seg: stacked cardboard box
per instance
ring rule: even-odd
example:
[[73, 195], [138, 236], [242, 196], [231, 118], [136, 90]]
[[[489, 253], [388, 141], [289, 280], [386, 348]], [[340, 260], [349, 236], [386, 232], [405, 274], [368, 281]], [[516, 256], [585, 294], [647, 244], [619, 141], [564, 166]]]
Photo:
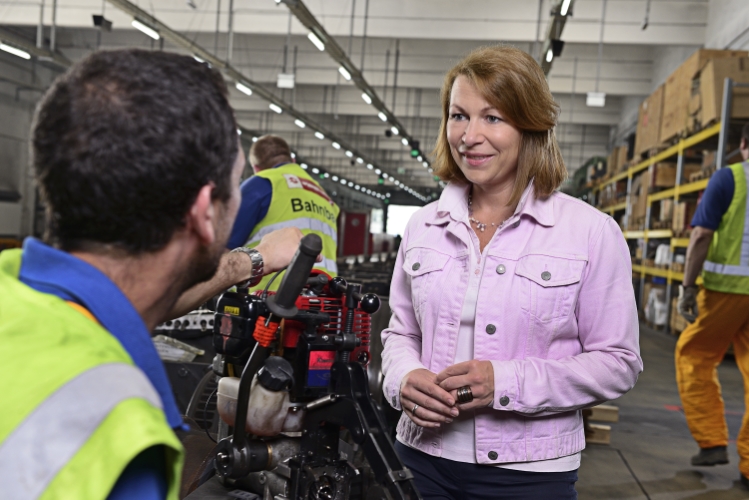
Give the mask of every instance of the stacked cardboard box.
[[651, 149], [657, 147], [660, 143], [660, 131], [663, 108], [663, 99], [664, 87], [662, 84], [652, 95], [645, 99], [640, 106], [635, 139], [635, 145], [634, 150], [635, 156], [639, 156]]
[[[677, 168], [677, 164], [674, 162], [661, 162], [653, 165], [652, 172], [652, 177], [650, 185], [654, 187], [669, 188], [675, 186]], [[683, 166], [683, 178], [688, 180], [690, 175], [701, 170], [701, 166], [697, 164], [685, 163]]]
[[697, 202], [693, 200], [685, 200], [675, 204], [673, 210], [672, 229], [674, 233], [681, 233], [690, 227], [693, 216], [696, 209]]
[[687, 132], [689, 117], [689, 105], [692, 94], [692, 80], [706, 65], [709, 61], [718, 59], [747, 57], [749, 53], [744, 51], [712, 50], [702, 49], [697, 51], [669, 76], [664, 85], [664, 96], [663, 111], [659, 136], [660, 143], [668, 141]]
[[647, 206], [647, 197], [649, 189], [650, 176], [646, 172], [632, 179], [632, 186], [630, 194], [631, 208], [628, 224], [630, 230], [638, 230], [643, 229], [642, 224], [644, 218], [646, 214]]
[[[720, 120], [721, 116], [723, 94], [725, 77], [729, 77], [739, 83], [749, 83], [749, 58], [741, 57], [730, 57], [732, 58], [715, 59], [708, 61], [702, 70], [695, 75], [692, 84], [692, 94], [689, 106], [690, 119], [688, 123], [694, 129], [705, 127]], [[733, 94], [731, 116], [735, 118], [749, 118], [749, 89], [743, 88], [735, 88]]]

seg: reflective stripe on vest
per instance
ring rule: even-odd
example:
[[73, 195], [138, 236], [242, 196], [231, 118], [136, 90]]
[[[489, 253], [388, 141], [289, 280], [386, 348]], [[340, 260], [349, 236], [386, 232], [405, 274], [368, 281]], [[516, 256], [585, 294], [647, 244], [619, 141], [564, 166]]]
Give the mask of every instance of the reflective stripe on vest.
[[703, 268], [703, 283], [707, 289], [729, 293], [749, 294], [749, 191], [746, 183], [749, 178], [749, 162], [728, 166], [732, 170], [734, 179], [734, 194], [728, 209], [724, 215], [719, 226], [715, 232]]
[[273, 231], [280, 229], [291, 227], [296, 227], [302, 230], [310, 230], [318, 232], [330, 237], [337, 245], [337, 232], [328, 224], [319, 220], [306, 217], [300, 217], [300, 218], [278, 222], [262, 227], [246, 244], [246, 246], [253, 246], [260, 242], [263, 237]]
[[122, 363], [109, 363], [96, 366], [80, 374], [62, 386], [39, 405], [29, 415], [0, 445], [0, 482], [5, 498], [37, 498], [43, 494], [50, 483], [94, 433], [110, 413], [120, 403], [131, 398], [142, 398], [155, 407], [162, 409], [161, 399], [145, 375], [136, 367]]

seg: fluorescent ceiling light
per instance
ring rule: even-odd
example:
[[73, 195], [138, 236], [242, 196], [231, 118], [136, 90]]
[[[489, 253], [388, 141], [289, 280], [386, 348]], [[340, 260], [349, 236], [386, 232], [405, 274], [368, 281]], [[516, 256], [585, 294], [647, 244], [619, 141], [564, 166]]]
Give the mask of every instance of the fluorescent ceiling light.
[[338, 181], [339, 179], [338, 177], [334, 175], [333, 177], [332, 175], [332, 180], [334, 181]]
[[357, 184], [354, 186], [356, 190], [360, 190], [361, 189], [360, 185]]
[[326, 172], [325, 174], [324, 172], [324, 177], [327, 178], [331, 177], [330, 176], [330, 174]]
[[428, 168], [428, 171], [429, 173], [433, 173], [433, 169], [432, 168]]
[[283, 111], [281, 107], [274, 103], [270, 103], [269, 106], [270, 109], [279, 114], [281, 114]]
[[418, 160], [419, 162], [423, 161], [423, 158], [420, 154], [417, 158], [417, 162]]
[[237, 131], [238, 135], [240, 135], [241, 137], [242, 133], [242, 130], [238, 128]]
[[299, 165], [305, 170], [307, 170], [308, 166], [306, 165], [308, 164], [302, 163]]
[[346, 185], [347, 181], [345, 179], [341, 179], [340, 182], [341, 184]]
[[560, 13], [562, 16], [566, 16], [568, 12], [571, 2], [571, 0], [564, 0], [563, 4], [562, 5]]
[[294, 159], [296, 159], [296, 153], [292, 151], [291, 153], [291, 157]]
[[606, 94], [601, 92], [588, 92], [586, 99], [586, 105], [590, 107], [604, 107], [606, 99]]
[[318, 131], [314, 134], [318, 139], [322, 140], [325, 139], [325, 135]]
[[340, 66], [339, 69], [339, 73], [348, 81], [352, 80], [351, 79], [351, 75], [347, 69], [342, 66]]
[[381, 173], [381, 170], [379, 169], [375, 169], [375, 173], [378, 175], [382, 174]]
[[314, 168], [313, 166], [312, 171], [314, 174], [319, 174], [319, 169], [315, 167]]
[[201, 63], [205, 63], [205, 60], [196, 55], [193, 54], [193, 58], [198, 62]]
[[353, 153], [351, 151], [347, 150], [345, 153], [346, 156], [350, 158], [353, 157]]
[[372, 104], [372, 100], [370, 96], [366, 93], [362, 93], [362, 99], [368, 104]]
[[424, 161], [423, 164], [424, 167], [426, 168], [430, 167], [429, 166], [428, 162]]
[[399, 135], [399, 131], [397, 127], [393, 126], [392, 128], [391, 126], [391, 131], [393, 134], [394, 135]]
[[364, 160], [360, 157], [358, 158], [357, 159], [357, 163], [362, 164], [364, 163]]
[[409, 142], [407, 138], [403, 137], [401, 142], [403, 143], [401, 144], [408, 146]]
[[373, 169], [373, 165], [370, 163], [371, 164], [367, 164], [367, 168], [371, 170]]
[[252, 140], [253, 144], [254, 143], [258, 141], [258, 137], [253, 137]]
[[551, 62], [554, 56], [553, 57], [553, 52], [551, 48], [548, 49], [546, 56], [546, 62]]
[[318, 50], [323, 51], [325, 50], [325, 44], [312, 32], [310, 32], [307, 36], [310, 41]]
[[247, 86], [240, 82], [235, 82], [235, 86], [238, 90], [247, 95], [250, 96], [252, 95], [252, 90]]
[[385, 196], [389, 198], [391, 195], [390, 193], [386, 193], [386, 195]]
[[340, 149], [341, 147], [339, 143], [335, 142], [333, 142], [332, 145], [332, 147], [336, 149]]
[[148, 36], [156, 40], [160, 40], [160, 36], [158, 32], [137, 19], [134, 19], [131, 24], [137, 29]]
[[298, 119], [296, 119], [294, 123], [299, 127], [301, 128], [305, 128], [306, 126], [306, 125], [302, 120]]
[[381, 120], [381, 121], [386, 122], [387, 120], [387, 116], [384, 112], [380, 112], [379, 111], [378, 116]]
[[354, 183], [350, 181], [346, 184], [350, 187], [353, 187], [354, 185]]

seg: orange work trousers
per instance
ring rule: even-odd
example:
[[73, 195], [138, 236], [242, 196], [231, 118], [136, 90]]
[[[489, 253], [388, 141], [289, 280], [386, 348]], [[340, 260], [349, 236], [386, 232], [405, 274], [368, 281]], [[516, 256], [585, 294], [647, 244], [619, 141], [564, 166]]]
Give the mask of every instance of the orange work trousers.
[[[717, 370], [729, 346], [733, 343], [736, 362], [743, 377], [745, 406], [749, 409], [749, 295], [722, 293], [701, 288], [697, 296], [698, 318], [682, 332], [676, 346], [675, 358], [677, 383], [688, 426], [693, 437], [701, 448], [728, 445], [728, 433]], [[739, 468], [741, 473], [749, 478], [749, 412], [745, 412], [737, 443], [740, 460]]]

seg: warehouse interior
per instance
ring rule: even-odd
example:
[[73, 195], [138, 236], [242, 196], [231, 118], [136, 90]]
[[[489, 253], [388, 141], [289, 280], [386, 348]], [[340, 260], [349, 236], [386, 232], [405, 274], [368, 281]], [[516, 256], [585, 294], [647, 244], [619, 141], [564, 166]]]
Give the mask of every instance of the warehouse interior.
[[[287, 140], [295, 160], [339, 206], [337, 272], [364, 293], [375, 293], [383, 305], [371, 317], [371, 342], [365, 355], [370, 389], [383, 420], [394, 426], [399, 416], [382, 395], [381, 333], [391, 319], [388, 299], [398, 247], [410, 217], [427, 204], [437, 203], [447, 185], [433, 170], [442, 114], [440, 92], [446, 72], [475, 47], [505, 44], [524, 50], [540, 64], [560, 112], [555, 132], [568, 174], [559, 190], [614, 218], [631, 255], [632, 284], [639, 320], [639, 340], [644, 369], [633, 390], [618, 399], [584, 410], [587, 446], [582, 453], [576, 488], [579, 499], [749, 499], [749, 486], [740, 481], [737, 439], [745, 412], [744, 382], [732, 348], [718, 369], [729, 433], [727, 466], [696, 467], [689, 460], [699, 450], [688, 427], [677, 387], [674, 353], [679, 336], [689, 324], [677, 309], [695, 212], [713, 174], [741, 160], [741, 129], [749, 120], [749, 2], [741, 0], [475, 0], [460, 2], [417, 0], [165, 0], [153, 3], [136, 0], [0, 0], [0, 251], [21, 247], [26, 237], [42, 238], [46, 219], [30, 163], [30, 141], [35, 109], [55, 79], [95, 51], [133, 48], [186, 54], [219, 70], [227, 83], [245, 155], [260, 136], [275, 134]], [[153, 333], [180, 407], [206, 434], [227, 435], [216, 402], [214, 315], [216, 298], [194, 312], [160, 324]], [[227, 499], [225, 487], [209, 481], [185, 498]], [[386, 498], [384, 489], [375, 485], [367, 498]], [[242, 179], [254, 175], [248, 161]]]

